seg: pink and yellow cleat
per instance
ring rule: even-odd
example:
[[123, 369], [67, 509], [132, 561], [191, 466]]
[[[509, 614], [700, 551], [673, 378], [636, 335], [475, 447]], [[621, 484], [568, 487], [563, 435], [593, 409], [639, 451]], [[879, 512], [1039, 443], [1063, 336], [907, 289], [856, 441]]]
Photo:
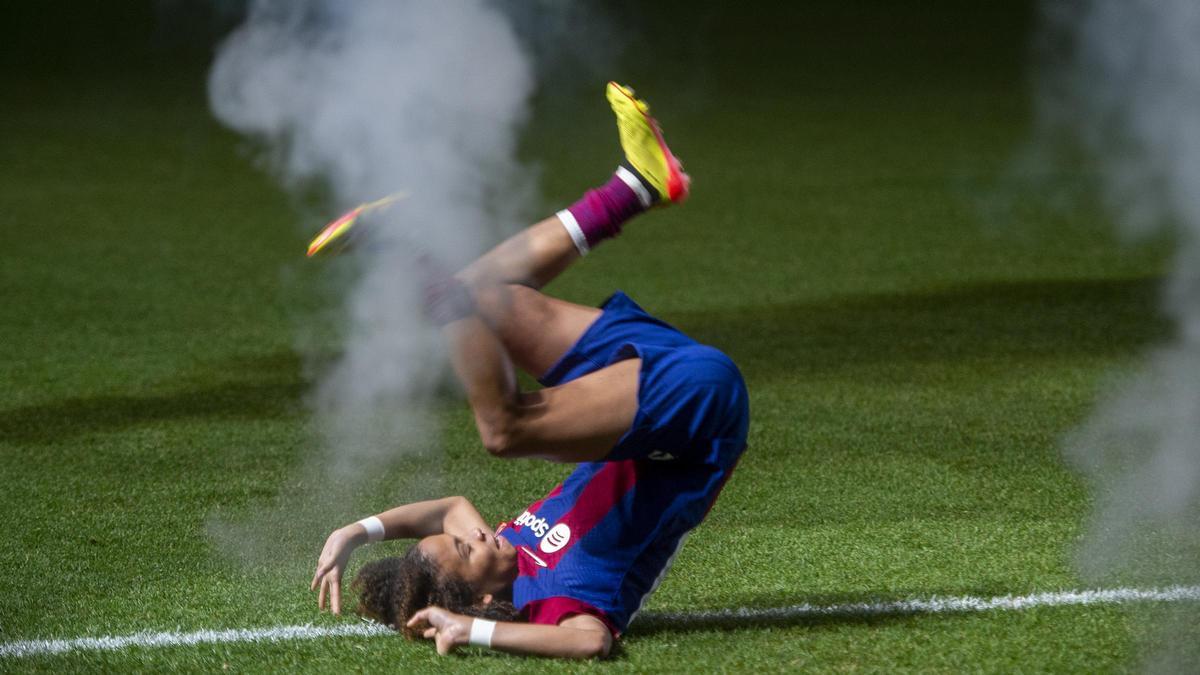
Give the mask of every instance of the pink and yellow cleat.
[[614, 82], [608, 82], [606, 95], [617, 120], [620, 142], [628, 163], [643, 178], [645, 183], [656, 192], [651, 201], [658, 204], [679, 203], [688, 198], [690, 187], [690, 176], [683, 171], [682, 164], [671, 152], [664, 139], [658, 123], [649, 113], [649, 105], [644, 101], [635, 98], [633, 89]]
[[335, 253], [341, 250], [348, 241], [351, 230], [363, 214], [385, 209], [394, 203], [406, 197], [406, 193], [397, 193], [375, 201], [359, 205], [328, 224], [321, 230], [311, 242], [307, 251], [307, 256], [312, 257], [320, 253]]

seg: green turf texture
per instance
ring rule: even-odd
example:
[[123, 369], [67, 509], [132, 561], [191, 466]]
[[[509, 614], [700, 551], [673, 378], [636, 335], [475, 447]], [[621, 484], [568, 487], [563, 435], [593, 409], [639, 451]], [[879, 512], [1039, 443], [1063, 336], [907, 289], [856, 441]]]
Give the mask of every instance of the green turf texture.
[[[601, 94], [606, 77], [630, 81], [649, 99], [695, 181], [691, 202], [634, 223], [548, 290], [590, 304], [621, 287], [647, 308], [729, 353], [742, 367], [752, 395], [751, 447], [707, 522], [694, 534], [647, 610], [671, 612], [948, 595], [1028, 593], [1081, 587], [1070, 560], [1088, 509], [1086, 490], [1059, 458], [1060, 437], [1083, 420], [1101, 387], [1171, 331], [1155, 310], [1166, 244], [1122, 245], [1087, 199], [1064, 211], [1004, 178], [1030, 124], [1025, 64], [1031, 10], [1025, 3], [920, 3], [902, 10], [885, 3], [797, 3], [751, 12], [673, 4], [639, 16], [630, 3], [611, 3], [619, 24], [637, 27], [606, 72], [562, 73], [539, 95], [522, 153], [540, 165], [546, 212], [602, 179], [616, 159], [615, 133]], [[69, 28], [49, 63], [10, 44], [3, 56], [7, 103], [0, 107], [1, 354], [0, 359], [0, 521], [0, 641], [338, 622], [318, 613], [306, 585], [326, 530], [409, 498], [467, 494], [492, 521], [512, 517], [564, 475], [563, 466], [493, 460], [481, 449], [462, 402], [446, 402], [444, 449], [399, 463], [348, 499], [303, 468], [320, 447], [306, 404], [314, 339], [337, 300], [330, 265], [302, 260], [307, 235], [324, 215], [290, 198], [257, 166], [245, 144], [210, 118], [204, 99], [204, 49], [159, 46], [144, 12], [138, 21]], [[583, 671], [1117, 671], [1136, 666], [1148, 608], [1087, 607], [984, 614], [682, 625], [635, 623], [612, 660], [573, 666]], [[0, 661], [0, 670], [542, 671], [546, 662], [494, 654], [440, 660], [429, 645], [380, 637], [99, 652]], [[1085, 166], [1037, 177], [1041, 186], [1077, 188], [1090, 170]], [[108, 30], [151, 45], [103, 51]], [[224, 544], [241, 532], [264, 539], [233, 556]], [[357, 563], [401, 548], [387, 543], [360, 552]], [[21, 20], [45, 28], [35, 9]]]

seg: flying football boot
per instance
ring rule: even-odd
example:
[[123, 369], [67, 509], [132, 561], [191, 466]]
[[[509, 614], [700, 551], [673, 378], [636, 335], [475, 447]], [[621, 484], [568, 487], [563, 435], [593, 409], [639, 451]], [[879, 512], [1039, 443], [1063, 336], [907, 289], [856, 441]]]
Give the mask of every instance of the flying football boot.
[[375, 201], [359, 205], [328, 224], [317, 234], [308, 247], [307, 256], [312, 257], [318, 254], [335, 254], [341, 252], [354, 239], [353, 235], [358, 231], [353, 228], [368, 216], [379, 214], [396, 202], [406, 197], [406, 193], [397, 193]]

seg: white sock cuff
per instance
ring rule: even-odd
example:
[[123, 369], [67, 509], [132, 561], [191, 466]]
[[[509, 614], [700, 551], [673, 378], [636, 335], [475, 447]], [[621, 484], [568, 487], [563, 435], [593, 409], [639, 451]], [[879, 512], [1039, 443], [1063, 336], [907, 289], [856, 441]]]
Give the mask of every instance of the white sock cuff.
[[556, 215], [568, 233], [579, 252], [581, 256], [585, 255], [589, 252], [590, 248], [583, 232], [574, 216], [566, 209], [558, 212]]
[[652, 198], [646, 187], [637, 176], [624, 166], [618, 166], [615, 175], [634, 191], [643, 207], [648, 209], [652, 203]]

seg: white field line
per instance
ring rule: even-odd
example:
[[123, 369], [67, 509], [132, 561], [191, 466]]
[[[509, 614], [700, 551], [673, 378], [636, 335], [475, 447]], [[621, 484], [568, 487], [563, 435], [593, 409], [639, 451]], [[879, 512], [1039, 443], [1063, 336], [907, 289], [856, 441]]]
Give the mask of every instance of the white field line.
[[[1159, 589], [1118, 589], [1052, 592], [1019, 596], [1002, 596], [983, 598], [968, 596], [841, 604], [823, 606], [804, 604], [774, 608], [741, 608], [699, 612], [645, 614], [644, 618], [657, 624], [675, 622], [691, 624], [729, 620], [779, 620], [830, 617], [863, 617], [978, 612], [1001, 610], [1016, 611], [1040, 607], [1048, 607], [1149, 602], [1200, 601], [1200, 586], [1175, 586]], [[192, 632], [143, 632], [127, 635], [41, 640], [29, 640], [0, 643], [0, 657], [24, 657], [57, 654], [76, 651], [119, 650], [131, 647], [164, 647], [222, 643], [269, 642], [348, 636], [368, 637], [394, 633], [380, 624], [365, 622], [327, 627], [304, 625], [247, 629], [203, 630]]]
[[727, 620], [798, 620], [828, 617], [866, 617], [981, 612], [1000, 610], [1015, 611], [1043, 607], [1129, 603], [1134, 602], [1167, 602], [1200, 601], [1200, 586], [1174, 586], [1158, 589], [1123, 588], [1104, 590], [1065, 591], [1016, 596], [1011, 595], [982, 598], [969, 596], [947, 597], [866, 603], [852, 603], [822, 606], [803, 604], [774, 608], [738, 608], [696, 612], [674, 613], [657, 613], [646, 616], [656, 623], [712, 623]]
[[119, 650], [131, 647], [162, 647], [225, 643], [258, 642], [273, 642], [346, 636], [373, 636], [394, 632], [380, 624], [364, 622], [328, 627], [319, 627], [308, 625], [286, 626], [252, 629], [205, 630], [185, 633], [175, 632], [144, 632], [121, 636], [86, 637], [82, 638], [20, 641], [0, 643], [0, 657], [20, 657], [56, 654], [75, 651], [110, 650]]

